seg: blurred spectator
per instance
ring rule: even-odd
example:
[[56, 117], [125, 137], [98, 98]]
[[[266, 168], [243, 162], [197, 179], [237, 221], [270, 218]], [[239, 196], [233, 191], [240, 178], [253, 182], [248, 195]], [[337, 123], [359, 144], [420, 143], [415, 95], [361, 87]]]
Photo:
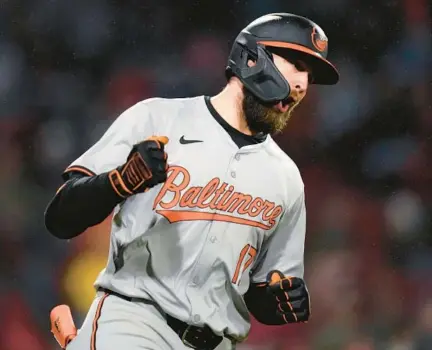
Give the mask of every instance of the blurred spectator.
[[378, 2], [370, 0], [342, 0], [298, 2], [268, 1], [136, 1], [77, 0], [73, 2], [39, 0], [1, 1], [0, 12], [0, 152], [2, 162], [0, 173], [0, 247], [1, 251], [0, 268], [0, 350], [21, 350], [58, 349], [49, 332], [48, 314], [56, 303], [70, 303], [79, 325], [94, 295], [92, 283], [105, 264], [109, 240], [104, 230], [85, 234], [69, 242], [57, 241], [45, 231], [43, 220], [45, 206], [62, 182], [61, 174], [65, 167], [100, 137], [112, 121], [127, 108], [140, 100], [151, 97], [180, 97], [215, 93], [224, 85], [226, 58], [236, 33], [252, 19], [265, 13], [287, 11], [311, 17], [321, 25], [329, 36], [330, 55], [340, 68], [341, 80], [335, 87], [311, 86], [306, 104], [300, 106], [287, 130], [274, 138], [298, 164], [305, 182], [308, 226], [306, 253], [306, 277], [312, 296], [312, 320], [307, 324], [278, 327], [264, 326], [253, 320], [250, 337], [239, 349], [252, 350], [432, 350], [432, 111], [431, 98], [432, 62], [431, 17], [426, 0], [413, 0]]

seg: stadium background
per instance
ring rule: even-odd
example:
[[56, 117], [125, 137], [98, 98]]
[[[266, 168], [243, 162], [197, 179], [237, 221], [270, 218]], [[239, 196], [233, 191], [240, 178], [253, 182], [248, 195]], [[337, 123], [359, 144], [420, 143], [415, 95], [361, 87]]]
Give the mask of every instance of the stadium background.
[[118, 114], [136, 101], [153, 96], [178, 97], [216, 93], [224, 84], [224, 69], [229, 47], [237, 32], [252, 19], [265, 13], [284, 11], [309, 16], [323, 27], [329, 36], [330, 57], [340, 67], [341, 83], [334, 87], [313, 87], [287, 129], [275, 139], [299, 165], [306, 185], [308, 220], [306, 275], [312, 295], [313, 316], [309, 324], [284, 327], [267, 327], [254, 323], [249, 340], [242, 349], [295, 350], [432, 350], [432, 213], [431, 4], [424, 0], [316, 0], [298, 1], [258, 0], [233, 1], [107, 0], [2, 0], [0, 4], [0, 223], [0, 350], [57, 350], [49, 332], [48, 313], [56, 303], [69, 302], [79, 325], [93, 295], [92, 282], [106, 260], [107, 238], [102, 235], [86, 236], [67, 242], [52, 238], [43, 227], [43, 213], [47, 203], [61, 182], [60, 172], [77, 156], [95, 142]]

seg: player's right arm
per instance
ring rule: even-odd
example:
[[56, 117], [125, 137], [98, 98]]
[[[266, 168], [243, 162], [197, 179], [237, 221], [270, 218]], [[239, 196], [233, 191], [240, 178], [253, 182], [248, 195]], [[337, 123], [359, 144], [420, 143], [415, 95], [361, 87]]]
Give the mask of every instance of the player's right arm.
[[307, 322], [310, 316], [310, 301], [309, 294], [304, 278], [304, 248], [306, 229], [306, 214], [305, 197], [303, 185], [293, 193], [300, 192], [283, 215], [275, 231], [263, 246], [260, 259], [251, 275], [252, 282], [244, 296], [245, 302], [249, 310], [259, 322], [268, 325], [279, 325], [298, 322]]
[[45, 214], [45, 225], [49, 232], [60, 239], [69, 239], [77, 236], [90, 227], [97, 225], [107, 218], [118, 204], [135, 194], [144, 192], [148, 189], [166, 180], [167, 156], [164, 150], [164, 146], [169, 140], [165, 137], [152, 137], [144, 138], [153, 134], [153, 128], [145, 102], [141, 102], [128, 109], [116, 119], [99, 141], [90, 148], [67, 168], [63, 175], [65, 181], [47, 207]]

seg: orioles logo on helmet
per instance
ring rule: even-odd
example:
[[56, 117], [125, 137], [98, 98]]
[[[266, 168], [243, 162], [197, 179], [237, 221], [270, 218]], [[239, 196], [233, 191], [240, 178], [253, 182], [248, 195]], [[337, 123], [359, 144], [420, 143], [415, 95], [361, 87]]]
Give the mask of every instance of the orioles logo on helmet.
[[327, 49], [328, 43], [328, 39], [322, 34], [318, 32], [316, 27], [314, 27], [311, 34], [311, 40], [313, 45], [319, 52], [323, 52]]

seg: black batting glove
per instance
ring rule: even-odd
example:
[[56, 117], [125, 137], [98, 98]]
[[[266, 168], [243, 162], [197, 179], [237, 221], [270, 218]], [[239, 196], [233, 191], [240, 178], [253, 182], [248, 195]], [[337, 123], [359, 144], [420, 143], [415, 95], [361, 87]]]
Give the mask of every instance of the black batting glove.
[[267, 275], [267, 292], [276, 298], [277, 304], [276, 311], [275, 309], [276, 318], [279, 319], [279, 324], [288, 323], [294, 323], [307, 322], [310, 316], [310, 297], [304, 281], [301, 278], [284, 276], [280, 271], [274, 270]]
[[168, 165], [167, 164], [167, 154], [164, 150], [164, 146], [168, 143], [168, 138], [164, 136], [154, 136], [133, 146], [125, 164], [113, 170], [109, 174], [110, 182], [115, 192], [122, 198], [126, 198], [132, 195], [146, 191], [158, 184], [166, 181]]

